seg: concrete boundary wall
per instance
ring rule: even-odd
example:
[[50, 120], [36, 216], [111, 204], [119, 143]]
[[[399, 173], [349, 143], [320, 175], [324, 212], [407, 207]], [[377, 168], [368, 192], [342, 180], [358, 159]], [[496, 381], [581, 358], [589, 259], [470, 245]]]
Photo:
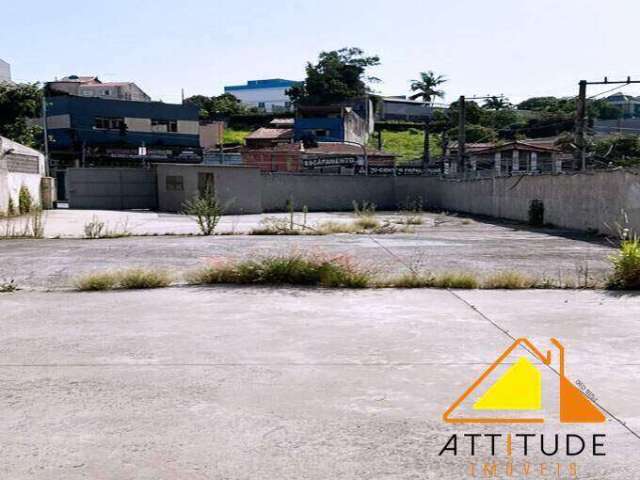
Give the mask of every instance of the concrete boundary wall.
[[353, 201], [366, 201], [375, 203], [379, 210], [397, 209], [397, 205], [394, 178], [389, 177], [326, 175], [290, 174], [262, 174], [262, 209], [267, 212], [285, 210], [288, 199], [292, 198], [296, 209], [301, 209], [305, 204], [310, 211], [344, 211], [353, 209]]
[[586, 173], [551, 175], [529, 175], [460, 181], [429, 177], [365, 177], [285, 174], [262, 174], [262, 207], [264, 211], [281, 211], [285, 209], [287, 199], [292, 197], [297, 210], [305, 205], [311, 210], [351, 210], [353, 200], [374, 202], [379, 210], [394, 210], [409, 199], [422, 198], [425, 208], [454, 211], [528, 222], [530, 205], [534, 199], [544, 202], [545, 211], [544, 222], [558, 227], [583, 231], [596, 231], [602, 233], [616, 233], [616, 223], [622, 223], [624, 211], [633, 230], [640, 232], [640, 175], [631, 171], [616, 170]]
[[422, 196], [429, 207], [440, 209], [484, 215], [527, 222], [531, 200], [541, 200], [545, 207], [544, 221], [557, 227], [585, 231], [597, 231], [601, 233], [615, 233], [615, 224], [622, 221], [622, 212], [626, 212], [631, 225], [636, 231], [640, 231], [640, 175], [622, 170], [588, 173], [552, 175], [534, 175], [492, 178], [462, 181], [445, 180], [436, 178], [398, 178], [396, 188], [398, 192], [404, 192], [412, 196]]

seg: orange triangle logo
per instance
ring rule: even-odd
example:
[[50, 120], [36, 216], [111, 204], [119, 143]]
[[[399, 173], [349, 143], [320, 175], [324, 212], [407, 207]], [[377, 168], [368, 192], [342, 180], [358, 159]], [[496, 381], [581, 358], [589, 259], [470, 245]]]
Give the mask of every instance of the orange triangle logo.
[[[493, 410], [497, 412], [501, 411], [526, 410], [534, 411], [540, 409], [540, 375], [536, 368], [522, 357], [519, 362], [512, 367], [474, 403], [474, 409], [485, 411]], [[448, 423], [519, 424], [544, 423], [544, 418], [539, 416], [516, 417], [512, 415], [488, 417], [461, 417], [452, 415], [468, 397], [472, 395], [518, 346], [522, 346], [545, 365], [551, 365], [552, 352], [548, 351], [544, 354], [525, 338], [520, 338], [513, 343], [444, 413], [443, 420]], [[604, 414], [565, 376], [565, 349], [556, 339], [551, 339], [552, 344], [559, 350], [559, 375], [560, 419], [561, 423], [600, 423], [606, 420]]]

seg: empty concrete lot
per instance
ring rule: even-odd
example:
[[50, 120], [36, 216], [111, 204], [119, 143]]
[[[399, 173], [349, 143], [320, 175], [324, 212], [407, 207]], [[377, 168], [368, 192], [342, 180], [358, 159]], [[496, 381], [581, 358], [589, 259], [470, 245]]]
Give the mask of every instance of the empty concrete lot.
[[[585, 291], [524, 291], [514, 292], [411, 290], [340, 291], [303, 289], [232, 288], [180, 288], [159, 291], [98, 293], [52, 292], [20, 292], [0, 296], [2, 308], [0, 355], [0, 450], [0, 477], [13, 480], [138, 479], [464, 479], [469, 456], [437, 456], [452, 432], [497, 432], [495, 427], [450, 426], [440, 420], [444, 409], [513, 341], [504, 331], [515, 337], [526, 336], [542, 348], [549, 348], [549, 338], [558, 337], [567, 347], [567, 372], [572, 381], [579, 379], [596, 393], [599, 403], [634, 431], [640, 430], [640, 409], [637, 383], [640, 298]], [[606, 433], [605, 457], [554, 458], [553, 462], [577, 462], [580, 478], [626, 480], [638, 477], [640, 440], [610, 415], [605, 424], [559, 426], [553, 416], [543, 432]], [[539, 432], [543, 427], [510, 426], [514, 432]], [[546, 461], [534, 455], [521, 460]], [[481, 317], [471, 304], [491, 320]]]
[[[167, 233], [195, 233], [195, 222], [185, 216], [138, 212], [53, 211], [47, 221], [48, 235], [54, 236], [67, 232], [76, 237], [82, 236], [83, 225], [95, 216], [105, 221], [112, 229], [124, 224], [136, 234], [151, 233], [158, 235], [107, 239], [53, 238], [41, 240], [0, 240], [0, 280], [14, 279], [20, 287], [44, 289], [70, 286], [76, 276], [90, 272], [139, 266], [165, 268], [178, 276], [213, 259], [296, 253], [347, 254], [364, 267], [382, 274], [406, 273], [408, 267], [425, 272], [467, 271], [483, 274], [503, 270], [513, 270], [554, 280], [578, 280], [588, 276], [603, 279], [609, 268], [608, 258], [615, 250], [602, 240], [557, 229], [532, 230], [513, 223], [488, 223], [482, 220], [426, 213], [422, 215], [423, 224], [412, 227], [412, 232], [387, 235], [270, 236], [254, 236], [243, 234], [258, 226], [265, 216], [253, 215], [222, 218], [220, 230], [226, 232], [236, 231], [241, 234], [210, 237], [163, 235]], [[351, 213], [314, 213], [309, 215], [308, 223], [312, 224], [326, 220], [344, 222], [353, 221]], [[392, 221], [402, 216], [396, 213], [382, 213], [378, 218]]]

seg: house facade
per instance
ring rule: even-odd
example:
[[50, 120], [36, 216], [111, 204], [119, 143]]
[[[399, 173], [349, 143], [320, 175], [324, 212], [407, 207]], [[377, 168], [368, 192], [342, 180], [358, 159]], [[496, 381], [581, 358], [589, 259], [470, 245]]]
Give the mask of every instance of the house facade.
[[224, 86], [224, 92], [234, 95], [237, 98], [245, 105], [249, 107], [254, 107], [261, 111], [269, 113], [291, 111], [292, 105], [286, 91], [299, 82], [283, 79], [267, 79], [263, 80], [252, 80], [243, 85]]
[[402, 95], [398, 97], [385, 97], [381, 98], [378, 104], [378, 108], [376, 115], [379, 120], [386, 121], [398, 121], [421, 122], [431, 117], [432, 109], [430, 105], [424, 102], [408, 99]]
[[121, 146], [138, 147], [143, 145], [149, 147], [199, 147], [199, 132], [198, 107], [187, 104], [169, 104], [158, 102], [139, 102], [68, 96], [47, 97], [47, 122], [52, 150], [68, 149], [78, 145], [93, 146]]
[[71, 75], [46, 84], [49, 95], [62, 94], [92, 98], [100, 98], [114, 100], [119, 100], [143, 102], [150, 102], [151, 98], [139, 87], [134, 82], [103, 82], [94, 76], [85, 76]]
[[0, 83], [3, 82], [11, 82], [11, 73], [10, 64], [5, 61], [1, 59], [0, 60]]
[[606, 101], [610, 104], [620, 109], [622, 113], [624, 118], [633, 118], [640, 117], [640, 97], [635, 97], [628, 95], [620, 93], [616, 93], [606, 98]]

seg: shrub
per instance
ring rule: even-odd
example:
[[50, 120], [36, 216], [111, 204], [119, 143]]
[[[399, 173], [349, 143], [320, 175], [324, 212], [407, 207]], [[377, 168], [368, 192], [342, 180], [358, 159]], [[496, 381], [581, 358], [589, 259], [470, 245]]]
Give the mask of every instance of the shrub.
[[611, 289], [634, 290], [640, 289], [640, 240], [637, 236], [622, 241], [620, 248], [619, 253], [611, 258], [613, 265], [613, 272], [610, 276], [607, 283], [607, 287]]
[[183, 206], [183, 210], [185, 214], [194, 217], [197, 224], [200, 230], [203, 235], [212, 235], [223, 213], [223, 209], [220, 203], [216, 198], [214, 190], [207, 188], [198, 198], [185, 202]]
[[514, 271], [506, 271], [493, 274], [486, 279], [483, 284], [483, 288], [492, 289], [526, 289], [535, 287], [537, 283], [535, 279]]
[[25, 214], [31, 212], [33, 205], [33, 199], [30, 192], [28, 188], [24, 184], [20, 187], [18, 200], [19, 202], [18, 209], [20, 214]]
[[94, 291], [111, 290], [117, 285], [117, 277], [115, 274], [102, 272], [103, 273], [95, 273], [89, 274], [80, 278], [75, 281], [76, 288], [81, 291]]
[[221, 283], [244, 284], [317, 286], [340, 288], [364, 288], [370, 284], [371, 279], [368, 273], [357, 268], [345, 257], [308, 257], [296, 254], [268, 257], [256, 260], [244, 260], [234, 263], [226, 263], [211, 265], [189, 275], [187, 279], [191, 284], [216, 284]]

